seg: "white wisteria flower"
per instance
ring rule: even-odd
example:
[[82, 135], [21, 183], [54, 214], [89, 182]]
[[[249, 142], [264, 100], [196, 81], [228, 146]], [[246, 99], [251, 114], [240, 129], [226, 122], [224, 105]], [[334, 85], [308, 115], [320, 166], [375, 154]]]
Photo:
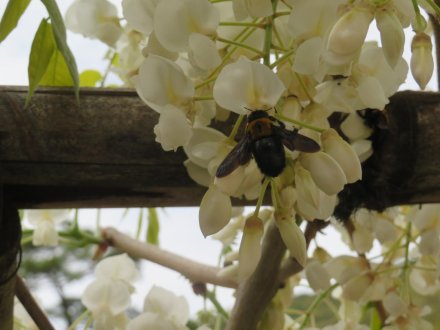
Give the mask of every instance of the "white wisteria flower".
[[154, 132], [156, 136], [156, 142], [160, 143], [165, 151], [175, 150], [176, 151], [178, 147], [187, 145], [192, 135], [192, 127], [183, 111], [175, 106], [168, 104], [163, 107], [161, 111], [158, 124], [154, 128]]
[[60, 222], [69, 218], [70, 214], [70, 210], [60, 209], [59, 210], [53, 209], [46, 209], [42, 210], [26, 210], [24, 213], [24, 217], [28, 219], [29, 223], [34, 227], [33, 238], [33, 245], [38, 246], [57, 246], [59, 238], [56, 228], [56, 224]]
[[337, 132], [333, 129], [329, 129], [321, 134], [321, 139], [323, 148], [325, 153], [329, 154], [332, 158], [336, 160], [344, 172], [348, 183], [352, 183], [357, 181], [362, 178], [362, 171], [360, 162], [359, 158], [350, 144], [343, 140]]
[[205, 237], [216, 233], [226, 225], [231, 218], [232, 212], [232, 206], [230, 197], [226, 194], [220, 191], [215, 185], [211, 185], [205, 194], [201, 202], [199, 212], [199, 224], [202, 232]]
[[149, 55], [139, 68], [139, 74], [133, 78], [138, 94], [144, 102], [157, 112], [161, 112], [164, 106], [170, 104], [181, 109], [188, 109], [191, 105], [192, 99], [195, 92], [194, 87], [191, 81], [177, 64], [165, 58], [154, 55]]
[[154, 30], [157, 38], [162, 45], [168, 50], [178, 52], [187, 50], [189, 38], [192, 33], [199, 33], [208, 36], [215, 36], [220, 16], [217, 8], [207, 0], [161, 0], [157, 6], [154, 15]]
[[189, 318], [189, 307], [185, 298], [181, 296], [177, 296], [172, 292], [157, 286], [153, 286], [145, 298], [144, 303], [143, 312], [138, 316], [130, 321], [127, 325], [127, 330], [158, 329], [187, 330], [186, 324]]
[[154, 14], [156, 7], [161, 0], [122, 0], [123, 17], [127, 20], [129, 26], [138, 31], [141, 32], [147, 36], [153, 31], [153, 20]]
[[239, 251], [239, 269], [238, 278], [240, 282], [248, 278], [254, 271], [260, 259], [261, 255], [261, 240], [264, 231], [263, 220], [254, 215], [246, 219], [245, 224], [243, 231], [243, 235], [240, 246]]
[[242, 57], [236, 62], [225, 66], [220, 73], [216, 81], [213, 89], [213, 93], [216, 103], [222, 107], [238, 114], [246, 114], [246, 108], [251, 109], [269, 109], [275, 106], [285, 89], [284, 85], [274, 72], [264, 65], [259, 63], [248, 60], [247, 58]]
[[341, 191], [347, 182], [347, 178], [343, 170], [337, 161], [327, 153], [321, 151], [316, 153], [302, 153], [300, 159], [302, 164], [310, 173], [317, 186], [328, 195], [334, 195]]
[[374, 12], [371, 7], [363, 7], [357, 6], [348, 11], [341, 17], [338, 20], [334, 25], [331, 30], [328, 38], [327, 49], [337, 55], [344, 56], [351, 55], [357, 52], [362, 46], [366, 37], [370, 24], [374, 17]]
[[125, 310], [130, 306], [130, 296], [134, 289], [131, 283], [140, 275], [133, 261], [125, 254], [122, 254], [104, 259], [98, 263], [95, 269], [95, 275], [96, 279], [88, 285], [83, 293], [81, 301], [92, 313], [94, 320], [94, 328], [98, 330], [119, 329], [124, 329], [128, 320], [125, 314]]
[[116, 6], [106, 0], [75, 0], [66, 12], [65, 19], [66, 27], [72, 31], [83, 35], [86, 37], [98, 39], [110, 46], [114, 47], [122, 33], [122, 29], [119, 23]]
[[328, 195], [318, 188], [309, 171], [308, 171], [298, 164], [295, 167], [295, 179], [297, 191], [297, 205], [296, 207], [299, 214], [307, 220], [311, 221], [317, 219], [325, 220], [330, 217], [334, 210], [337, 200], [336, 195]]

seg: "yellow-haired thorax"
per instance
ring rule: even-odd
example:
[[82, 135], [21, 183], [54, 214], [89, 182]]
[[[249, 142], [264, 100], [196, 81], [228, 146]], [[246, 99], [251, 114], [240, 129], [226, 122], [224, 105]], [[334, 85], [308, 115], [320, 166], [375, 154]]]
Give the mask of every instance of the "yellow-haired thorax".
[[250, 137], [254, 140], [273, 135], [273, 124], [272, 120], [268, 117], [264, 117], [262, 118], [257, 118], [247, 123], [246, 129], [246, 133], [250, 135]]

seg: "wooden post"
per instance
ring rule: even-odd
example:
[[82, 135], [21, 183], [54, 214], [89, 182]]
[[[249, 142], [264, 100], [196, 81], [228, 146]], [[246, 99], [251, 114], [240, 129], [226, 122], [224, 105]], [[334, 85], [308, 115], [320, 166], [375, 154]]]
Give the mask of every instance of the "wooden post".
[[6, 198], [1, 185], [0, 188], [0, 329], [13, 329], [13, 316], [14, 298], [16, 278], [15, 276], [17, 269], [17, 256], [20, 250], [20, 244], [21, 230], [18, 212], [12, 201]]

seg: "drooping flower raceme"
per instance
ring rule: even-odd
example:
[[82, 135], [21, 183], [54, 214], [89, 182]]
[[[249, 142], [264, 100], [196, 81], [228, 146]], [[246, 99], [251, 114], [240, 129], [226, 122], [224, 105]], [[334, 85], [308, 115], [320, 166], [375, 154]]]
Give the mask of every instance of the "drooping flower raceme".
[[[361, 163], [374, 153], [371, 134], [375, 131], [364, 115], [385, 110], [390, 98], [405, 80], [409, 69], [408, 60], [402, 57], [406, 40], [404, 30], [412, 27], [415, 33], [412, 44], [411, 71], [420, 87], [425, 89], [433, 72], [432, 46], [426, 23], [416, 6], [435, 14], [438, 9], [432, 1], [391, 0], [387, 1], [359, 0], [214, 1], [202, 0], [123, 0], [122, 5], [126, 25], [117, 43], [106, 39], [108, 44], [115, 45], [122, 62], [117, 72], [136, 89], [141, 99], [159, 115], [154, 134], [164, 150], [176, 150], [181, 146], [188, 157], [185, 163], [189, 176], [208, 190], [200, 202], [199, 223], [203, 235], [225, 235], [229, 243], [238, 230], [244, 233], [241, 249], [227, 256], [232, 265], [225, 268], [223, 275], [243, 280], [256, 268], [259, 261], [261, 237], [272, 222], [276, 225], [291, 257], [306, 268], [306, 276], [314, 290], [327, 290], [330, 276], [341, 286], [344, 314], [357, 299], [363, 303], [386, 299], [395, 324], [413, 314], [419, 319], [414, 306], [407, 304], [404, 312], [395, 296], [385, 296], [392, 291], [399, 297], [393, 269], [405, 265], [404, 277], [417, 292], [438, 288], [437, 271], [432, 275], [424, 269], [437, 266], [439, 239], [437, 226], [428, 225], [405, 208], [382, 212], [358, 212], [350, 217], [344, 236], [348, 246], [362, 256], [336, 258], [333, 263], [312, 258], [308, 267], [306, 246], [299, 221], [329, 220], [338, 204], [338, 195], [346, 186], [362, 179]], [[253, 158], [252, 149], [256, 138], [280, 139], [282, 145], [296, 133], [314, 140], [320, 150], [316, 152], [305, 152], [289, 147], [282, 150], [285, 160], [281, 173], [276, 178], [266, 178]], [[69, 14], [88, 28], [87, 33], [72, 24], [72, 30], [100, 39], [111, 27], [120, 32], [119, 22], [115, 25], [114, 12], [104, 0], [91, 1], [87, 6], [102, 6], [100, 17], [94, 9], [81, 18], [76, 7], [82, 0], [76, 0]], [[257, 199], [254, 215], [233, 220], [233, 198]], [[376, 239], [384, 250], [383, 264], [372, 262], [364, 254], [373, 250]], [[256, 110], [264, 110], [268, 115], [257, 125], [246, 128], [246, 117]], [[217, 169], [231, 152], [232, 171], [227, 175], [216, 178]], [[342, 317], [333, 327], [361, 327], [358, 318]], [[269, 185], [274, 210], [260, 209]], [[366, 41], [367, 35], [377, 25], [378, 41]], [[146, 313], [145, 322], [157, 322], [159, 316]], [[211, 127], [213, 122], [221, 122], [222, 132]], [[323, 270], [323, 277], [313, 276], [312, 272]], [[264, 156], [268, 159], [274, 155], [267, 152]], [[95, 22], [86, 24], [86, 17]], [[254, 128], [258, 134], [248, 134]]]

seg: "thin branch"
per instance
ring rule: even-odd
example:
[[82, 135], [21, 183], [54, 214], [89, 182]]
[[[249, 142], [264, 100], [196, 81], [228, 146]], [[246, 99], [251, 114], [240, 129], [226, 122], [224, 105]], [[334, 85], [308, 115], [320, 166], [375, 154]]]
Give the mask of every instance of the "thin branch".
[[237, 293], [237, 297], [227, 327], [228, 330], [256, 329], [258, 323], [266, 308], [276, 292], [280, 285], [276, 276], [282, 259], [285, 253], [286, 249], [279, 232], [274, 223], [271, 224], [267, 231], [263, 242], [262, 255], [259, 263], [253, 275], [246, 281], [240, 284]]
[[55, 330], [55, 329], [50, 322], [47, 316], [38, 304], [34, 298], [26, 285], [22, 279], [18, 274], [16, 277], [16, 293], [15, 291], [16, 296], [19, 300], [39, 329], [50, 330]]
[[159, 248], [157, 246], [136, 240], [120, 232], [114, 228], [107, 228], [102, 230], [102, 237], [111, 245], [131, 256], [148, 260], [180, 273], [189, 279], [192, 283], [209, 283], [223, 287], [236, 288], [238, 283], [230, 279], [224, 278], [218, 276], [219, 268], [203, 264]]

